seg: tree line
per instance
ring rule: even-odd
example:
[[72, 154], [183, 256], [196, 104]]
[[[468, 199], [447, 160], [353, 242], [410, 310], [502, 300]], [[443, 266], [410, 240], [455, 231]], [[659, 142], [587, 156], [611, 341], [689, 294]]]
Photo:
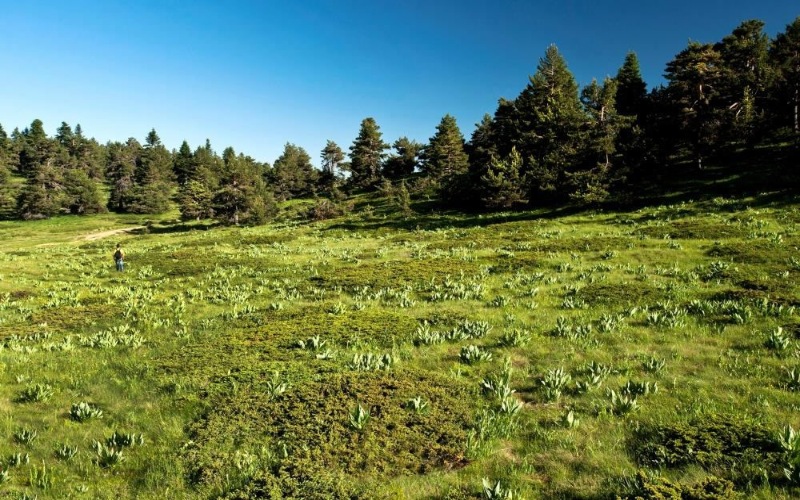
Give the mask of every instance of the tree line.
[[170, 152], [152, 129], [142, 144], [135, 139], [104, 144], [85, 136], [81, 128], [62, 123], [54, 137], [48, 137], [39, 119], [20, 132], [17, 128], [9, 136], [0, 125], [0, 209], [23, 219], [43, 218], [63, 213], [89, 214], [107, 211], [149, 214], [163, 213], [176, 201], [184, 219], [214, 218], [227, 224], [262, 223], [275, 213], [276, 202], [301, 197], [321, 197], [332, 207], [351, 191], [382, 189], [407, 210], [412, 197], [438, 200], [442, 205], [493, 210], [544, 205], [601, 203], [627, 193], [678, 164], [692, 164], [679, 175], [690, 176], [721, 155], [766, 144], [796, 144], [800, 135], [800, 16], [773, 39], [766, 34], [763, 21], [746, 20], [716, 44], [692, 42], [665, 65], [665, 83], [648, 91], [635, 53], [628, 53], [616, 74], [580, 88], [555, 44], [547, 48], [533, 75], [515, 99], [500, 98], [493, 115], [486, 114], [467, 142], [453, 116], [445, 115], [426, 145], [404, 137], [387, 144], [374, 118], [365, 118], [347, 154], [331, 140], [320, 150], [320, 171], [312, 165], [311, 157], [303, 148], [287, 142], [281, 156], [270, 165], [226, 147], [220, 156], [208, 142], [193, 150], [186, 141]]

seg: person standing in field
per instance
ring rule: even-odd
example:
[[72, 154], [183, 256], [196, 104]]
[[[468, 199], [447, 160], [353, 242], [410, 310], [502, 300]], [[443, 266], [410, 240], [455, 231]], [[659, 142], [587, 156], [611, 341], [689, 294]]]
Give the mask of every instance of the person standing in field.
[[122, 249], [120, 244], [117, 244], [113, 257], [116, 265], [116, 270], [120, 272], [124, 271], [124, 252]]

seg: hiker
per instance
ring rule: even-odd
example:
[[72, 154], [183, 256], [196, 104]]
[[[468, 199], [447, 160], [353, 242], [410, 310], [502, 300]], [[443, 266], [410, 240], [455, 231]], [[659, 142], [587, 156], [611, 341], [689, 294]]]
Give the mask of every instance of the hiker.
[[124, 271], [124, 253], [122, 249], [120, 244], [117, 244], [116, 249], [113, 255], [114, 260], [116, 265], [116, 270], [120, 272]]

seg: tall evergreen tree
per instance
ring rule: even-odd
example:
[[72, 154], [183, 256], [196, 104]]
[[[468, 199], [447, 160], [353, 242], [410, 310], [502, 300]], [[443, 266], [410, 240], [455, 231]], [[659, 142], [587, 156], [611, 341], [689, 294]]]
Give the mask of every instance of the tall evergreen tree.
[[198, 220], [213, 217], [214, 215], [213, 205], [214, 199], [214, 192], [204, 183], [198, 180], [190, 179], [180, 186], [178, 202], [182, 220]]
[[605, 201], [608, 197], [611, 182], [618, 170], [615, 156], [620, 132], [631, 125], [635, 118], [622, 116], [616, 110], [616, 95], [618, 88], [618, 80], [606, 78], [601, 86], [596, 80], [582, 90], [581, 99], [589, 119], [585, 145], [585, 160], [575, 168], [568, 168], [566, 174], [570, 190], [570, 197], [582, 203], [593, 203]]
[[75, 136], [70, 125], [63, 121], [60, 126], [57, 130], [55, 138], [58, 143], [68, 151], [72, 154], [76, 148], [75, 140]]
[[690, 42], [689, 46], [677, 55], [667, 66], [665, 76], [668, 82], [667, 92], [673, 107], [671, 114], [675, 117], [682, 140], [697, 163], [698, 168], [702, 168], [703, 159], [714, 152], [718, 144], [723, 118], [722, 106], [720, 106], [723, 70], [721, 55], [712, 45]]
[[524, 159], [528, 159], [531, 184], [531, 201], [537, 198], [563, 199], [566, 193], [563, 188], [565, 170], [571, 165], [579, 163], [583, 142], [582, 128], [586, 118], [582, 111], [578, 95], [578, 86], [556, 46], [552, 44], [546, 51], [529, 83], [516, 100], [517, 149]]
[[465, 146], [466, 151], [471, 165], [475, 163], [483, 163], [496, 153], [495, 134], [495, 124], [493, 118], [487, 113], [482, 117], [481, 122], [477, 123], [469, 141]]
[[134, 173], [135, 184], [133, 205], [129, 209], [135, 213], [162, 213], [168, 210], [172, 186], [170, 182], [172, 167], [172, 158], [169, 152], [162, 143], [156, 131], [152, 129], [148, 134]]
[[64, 205], [65, 199], [63, 170], [52, 158], [48, 158], [42, 163], [35, 164], [30, 166], [25, 184], [17, 200], [17, 210], [20, 217], [26, 220], [44, 218], [59, 214]]
[[643, 103], [647, 95], [647, 86], [641, 75], [639, 61], [635, 52], [629, 52], [626, 56], [622, 67], [619, 69], [615, 79], [617, 84], [616, 105], [616, 109], [620, 115], [637, 116], [642, 112]]
[[380, 128], [372, 117], [367, 117], [361, 123], [359, 134], [350, 147], [350, 173], [349, 184], [355, 188], [373, 188], [379, 183], [383, 160], [386, 156], [385, 151], [389, 146], [382, 139]]
[[344, 152], [334, 141], [328, 140], [325, 147], [321, 150], [321, 162], [322, 172], [320, 176], [320, 188], [324, 191], [331, 191], [334, 187], [336, 182], [337, 172], [345, 158]]
[[[214, 216], [214, 194], [219, 187], [219, 176], [222, 171], [222, 161], [211, 147], [210, 141], [206, 140], [205, 145], [198, 147], [192, 155], [192, 161], [188, 164], [188, 168], [182, 168], [185, 181], [179, 187], [178, 201], [182, 219], [185, 220], [210, 218]], [[186, 159], [185, 153], [178, 153]]]
[[196, 167], [194, 161], [194, 156], [187, 141], [184, 140], [179, 149], [174, 155], [173, 162], [173, 169], [174, 175], [179, 186], [185, 184], [188, 180], [192, 178]]
[[336, 176], [336, 171], [340, 163], [344, 162], [345, 156], [342, 150], [334, 141], [328, 140], [325, 146], [321, 152], [321, 164], [323, 173], [331, 177]]
[[[626, 56], [623, 64], [618, 71], [615, 80], [617, 87], [615, 105], [618, 115], [634, 118], [629, 126], [623, 127], [618, 133], [616, 148], [619, 152], [619, 165], [621, 170], [626, 170], [629, 178], [639, 179], [645, 172], [647, 163], [647, 158], [652, 157], [655, 147], [647, 133], [650, 120], [651, 103], [648, 98], [647, 85], [641, 75], [639, 61], [635, 52], [629, 52]], [[660, 137], [659, 133], [652, 134]]]
[[713, 48], [720, 54], [721, 61], [720, 90], [720, 105], [723, 109], [726, 135], [725, 139], [736, 141], [751, 137], [757, 126], [762, 120], [772, 73], [768, 60], [769, 39], [764, 30], [764, 22], [757, 20], [750, 20], [742, 23]]
[[800, 16], [786, 27], [785, 31], [777, 35], [770, 48], [769, 55], [773, 65], [777, 72], [777, 79], [774, 93], [777, 102], [776, 113], [782, 120], [778, 123], [790, 126], [795, 133], [800, 133]]
[[[506, 156], [519, 144], [521, 132], [519, 126], [519, 115], [516, 101], [500, 98], [498, 101], [498, 106], [495, 112], [490, 125], [490, 135], [492, 142], [492, 146], [486, 148], [491, 150], [492, 154]], [[487, 156], [486, 161], [490, 160]]]
[[15, 199], [11, 183], [11, 172], [14, 154], [11, 142], [1, 124], [0, 126], [0, 211], [5, 212], [13, 207]]
[[65, 196], [65, 204], [70, 213], [80, 215], [84, 215], [102, 213], [106, 211], [103, 198], [97, 182], [89, 176], [86, 170], [78, 168], [68, 169], [64, 174]]
[[386, 159], [383, 170], [384, 176], [390, 179], [401, 179], [410, 175], [417, 169], [420, 163], [420, 157], [422, 149], [422, 145], [404, 136], [395, 141], [391, 147], [396, 151]]
[[56, 144], [48, 138], [44, 130], [43, 122], [36, 118], [31, 124], [31, 126], [23, 131], [20, 136], [19, 169], [20, 173], [27, 176], [35, 176], [37, 167], [46, 163], [54, 157], [56, 153]]
[[464, 174], [468, 168], [468, 158], [464, 148], [465, 144], [463, 136], [453, 116], [446, 114], [436, 128], [436, 132], [424, 149], [422, 156], [422, 169], [425, 174], [434, 179], [445, 179]]
[[469, 170], [465, 180], [467, 184], [463, 194], [465, 203], [480, 202], [483, 193], [480, 188], [481, 180], [488, 170], [494, 158], [498, 157], [497, 131], [496, 122], [489, 114], [485, 114], [480, 123], [477, 123], [469, 141], [465, 146], [469, 161]]
[[209, 140], [207, 139], [204, 145], [197, 148], [193, 155], [194, 170], [190, 172], [189, 179], [199, 181], [203, 183], [212, 190], [216, 189], [224, 169], [224, 162], [213, 149]]
[[525, 198], [525, 189], [527, 182], [522, 172], [523, 166], [522, 156], [513, 147], [506, 159], [500, 159], [494, 156], [491, 157], [490, 162], [480, 180], [480, 198], [484, 207], [491, 209], [506, 209], [528, 202]]
[[130, 138], [124, 143], [112, 143], [108, 145], [107, 179], [111, 189], [107, 207], [112, 211], [125, 213], [130, 211], [135, 201], [135, 182], [134, 178], [142, 147], [136, 139]]
[[250, 158], [243, 155], [236, 155], [234, 149], [230, 147], [223, 152], [224, 167], [220, 181], [220, 187], [214, 194], [214, 216], [223, 223], [232, 224], [261, 224], [274, 212], [274, 201], [264, 185], [262, 168]]
[[275, 162], [269, 178], [276, 198], [282, 200], [310, 195], [314, 192], [320, 173], [312, 166], [310, 156], [303, 148], [290, 143], [286, 143], [282, 154]]
[[0, 123], [0, 168], [10, 172], [11, 166], [11, 158], [13, 153], [11, 147], [11, 142], [9, 139], [7, 134]]
[[0, 164], [0, 212], [5, 212], [13, 207], [15, 199], [12, 188], [11, 181], [11, 173], [5, 164]]
[[[26, 181], [17, 200], [17, 211], [22, 218], [27, 219], [49, 217], [67, 210], [71, 204], [67, 183], [71, 178], [64, 175], [73, 167], [68, 149], [61, 145], [60, 139], [51, 139], [46, 136], [41, 119], [32, 121], [31, 127], [22, 132], [23, 139], [20, 154], [20, 170], [26, 175]], [[71, 136], [71, 129], [63, 123], [60, 131], [63, 135], [67, 130]]]

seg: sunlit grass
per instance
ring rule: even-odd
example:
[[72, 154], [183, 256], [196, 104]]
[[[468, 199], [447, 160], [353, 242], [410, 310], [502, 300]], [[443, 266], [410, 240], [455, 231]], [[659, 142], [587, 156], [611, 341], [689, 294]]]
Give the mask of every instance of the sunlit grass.
[[[398, 217], [363, 207], [345, 218], [312, 223], [286, 219], [259, 228], [213, 228], [173, 223], [174, 213], [158, 220], [112, 215], [0, 224], [0, 472], [6, 470], [0, 491], [52, 499], [64, 496], [162, 498], [164, 490], [184, 499], [257, 494], [282, 490], [289, 497], [474, 498], [511, 491], [524, 498], [633, 495], [639, 470], [688, 488], [714, 475], [750, 497], [792, 497], [791, 457], [771, 452], [784, 425], [797, 427], [800, 318], [797, 251], [800, 213], [796, 205], [745, 208], [749, 201], [717, 200], [617, 213], [586, 213], [550, 219], [545, 212]], [[679, 465], [644, 463], [633, 450], [658, 443], [639, 429], [697, 429], [719, 417], [742, 419], [741, 433], [763, 428], [768, 438], [758, 451], [727, 450], [710, 462], [697, 461]], [[121, 241], [128, 256], [125, 273], [114, 272], [111, 251]], [[85, 239], [93, 233], [142, 225], [147, 229], [96, 240]], [[725, 469], [728, 459], [748, 464], [746, 469]]]

